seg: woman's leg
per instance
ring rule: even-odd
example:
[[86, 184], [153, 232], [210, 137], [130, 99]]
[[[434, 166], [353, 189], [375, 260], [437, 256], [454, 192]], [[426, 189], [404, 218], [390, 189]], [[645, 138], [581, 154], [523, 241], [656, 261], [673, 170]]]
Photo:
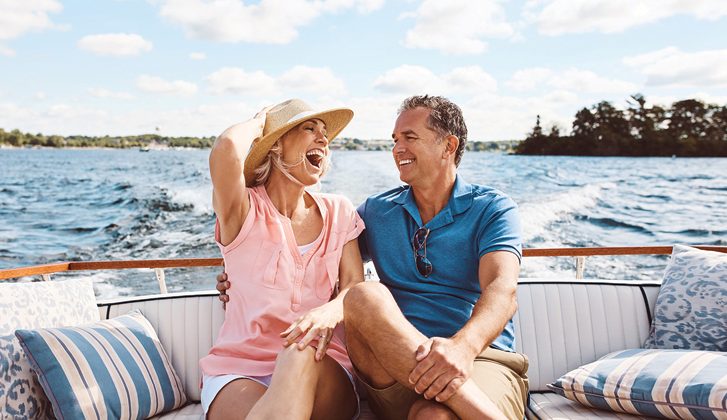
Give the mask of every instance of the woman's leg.
[[300, 351], [294, 346], [290, 346], [279, 353], [269, 389], [249, 413], [248, 419], [267, 419], [274, 418], [297, 419], [321, 418], [330, 419], [349, 419], [355, 414], [357, 401], [352, 385], [345, 372], [336, 361], [328, 356], [318, 362], [314, 361], [315, 349], [309, 346]]
[[213, 420], [218, 419], [245, 418], [253, 407], [264, 394], [267, 389], [265, 386], [252, 380], [240, 378], [232, 381], [223, 387], [216, 396], [211, 404], [207, 414], [207, 419]]

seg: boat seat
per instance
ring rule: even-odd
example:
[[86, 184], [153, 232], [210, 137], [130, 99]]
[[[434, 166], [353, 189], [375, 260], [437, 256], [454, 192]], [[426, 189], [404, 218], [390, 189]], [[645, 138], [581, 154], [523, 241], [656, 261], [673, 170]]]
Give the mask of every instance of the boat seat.
[[204, 412], [201, 404], [197, 403], [191, 403], [179, 409], [160, 415], [150, 418], [153, 419], [176, 420], [199, 420], [204, 418], [203, 416]]
[[654, 306], [659, 287], [657, 282], [556, 279], [521, 279], [518, 288], [518, 311], [514, 319], [517, 351], [524, 353], [529, 357], [530, 403], [525, 416], [529, 419], [629, 419], [646, 418], [627, 414], [589, 408], [549, 391], [547, 386], [565, 373], [614, 351], [641, 347], [648, 335]]
[[[612, 351], [640, 347], [648, 334], [651, 316], [659, 285], [654, 282], [557, 279], [521, 279], [518, 288], [518, 311], [515, 318], [516, 349], [530, 357], [529, 377], [532, 396], [527, 418], [637, 418], [630, 416], [590, 410], [548, 391], [547, 385], [568, 371], [595, 360]], [[183, 384], [191, 404], [181, 409], [156, 418], [200, 418], [202, 412], [199, 404], [200, 390], [199, 359], [207, 354], [215, 339], [222, 324], [224, 312], [217, 298], [217, 292], [213, 290], [117, 299], [99, 303], [101, 318], [106, 319], [121, 315], [135, 309], [140, 309], [157, 331], [159, 338]], [[362, 404], [362, 419], [374, 419], [367, 406]]]

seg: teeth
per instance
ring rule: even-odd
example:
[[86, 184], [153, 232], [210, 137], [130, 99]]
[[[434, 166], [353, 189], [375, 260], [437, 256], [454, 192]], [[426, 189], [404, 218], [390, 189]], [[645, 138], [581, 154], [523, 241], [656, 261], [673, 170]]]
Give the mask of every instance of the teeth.
[[413, 161], [413, 159], [402, 159], [404, 160], [400, 160], [399, 163], [400, 166], [412, 163]]
[[318, 149], [313, 149], [315, 150], [308, 151], [306, 154], [306, 156], [317, 156], [324, 157], [325, 155], [325, 154], [322, 150]]

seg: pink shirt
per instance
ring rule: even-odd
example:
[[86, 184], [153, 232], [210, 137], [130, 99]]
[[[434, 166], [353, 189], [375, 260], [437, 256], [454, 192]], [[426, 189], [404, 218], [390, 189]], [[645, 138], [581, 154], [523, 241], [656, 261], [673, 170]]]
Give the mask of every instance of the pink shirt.
[[[342, 196], [327, 194], [310, 194], [318, 206], [323, 217], [323, 230], [311, 247], [303, 256], [299, 252], [289, 219], [280, 214], [269, 198], [263, 185], [249, 189], [250, 209], [238, 235], [228, 246], [219, 244], [219, 223], [216, 227], [216, 239], [222, 252], [231, 287], [227, 292], [230, 298], [226, 308], [225, 319], [216, 341], [209, 354], [200, 360], [200, 365], [204, 375], [236, 374], [254, 376], [272, 375], [277, 354], [283, 349], [283, 339], [278, 335], [299, 317], [329, 301], [338, 280], [339, 265], [344, 245], [357, 237], [364, 229], [364, 224], [349, 200]], [[351, 371], [343, 339], [342, 323], [338, 325], [326, 353]]]

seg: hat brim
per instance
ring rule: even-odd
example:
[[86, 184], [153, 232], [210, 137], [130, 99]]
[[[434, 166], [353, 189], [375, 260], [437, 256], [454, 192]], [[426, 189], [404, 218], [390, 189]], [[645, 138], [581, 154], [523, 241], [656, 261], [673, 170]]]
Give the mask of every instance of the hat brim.
[[323, 121], [326, 126], [329, 143], [333, 141], [352, 119], [354, 114], [352, 110], [347, 108], [337, 108], [307, 115], [290, 121], [273, 131], [267, 134], [254, 143], [249, 151], [244, 164], [244, 174], [247, 187], [252, 187], [255, 179], [255, 169], [263, 162], [269, 151], [276, 141], [291, 129], [301, 123], [311, 119], [319, 119]]

